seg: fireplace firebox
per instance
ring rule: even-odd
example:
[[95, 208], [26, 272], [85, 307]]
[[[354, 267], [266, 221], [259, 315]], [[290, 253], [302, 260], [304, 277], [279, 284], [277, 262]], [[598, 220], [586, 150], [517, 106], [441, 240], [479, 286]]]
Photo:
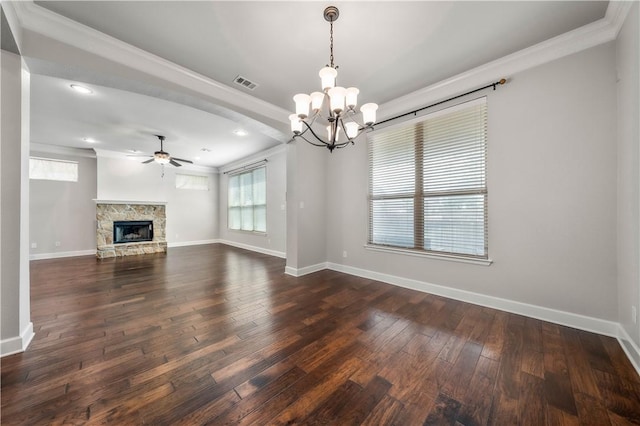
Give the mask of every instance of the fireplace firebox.
[[113, 221], [113, 243], [117, 244], [137, 242], [152, 241], [153, 239], [153, 221]]

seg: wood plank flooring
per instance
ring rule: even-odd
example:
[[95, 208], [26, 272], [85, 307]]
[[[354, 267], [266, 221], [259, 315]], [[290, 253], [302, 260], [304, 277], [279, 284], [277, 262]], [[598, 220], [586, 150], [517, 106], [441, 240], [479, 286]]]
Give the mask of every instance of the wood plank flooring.
[[171, 248], [167, 255], [150, 255], [98, 261], [92, 256], [31, 262], [32, 314], [36, 335], [27, 352], [1, 359], [1, 424], [6, 425], [85, 424], [219, 425], [234, 424], [259, 425], [611, 425], [640, 424], [640, 380], [615, 339], [330, 271], [323, 271], [299, 278], [284, 275], [284, 260], [221, 245]]

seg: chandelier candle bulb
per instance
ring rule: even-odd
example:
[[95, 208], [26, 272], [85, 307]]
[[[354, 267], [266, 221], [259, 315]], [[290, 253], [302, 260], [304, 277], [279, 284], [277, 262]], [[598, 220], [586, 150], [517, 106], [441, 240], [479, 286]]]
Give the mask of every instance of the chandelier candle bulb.
[[345, 129], [347, 137], [351, 139], [355, 138], [358, 134], [359, 129], [359, 125], [355, 122], [347, 122], [345, 125]]
[[321, 79], [322, 85], [322, 89], [325, 91], [334, 87], [335, 86], [335, 82], [337, 75], [337, 69], [330, 67], [324, 67], [319, 71], [319, 75]]
[[302, 132], [302, 123], [299, 118], [296, 114], [291, 114], [289, 117], [291, 124], [291, 130], [294, 134], [298, 134]]
[[327, 92], [330, 98], [330, 108], [334, 113], [339, 114], [344, 110], [346, 90], [342, 87], [334, 87]]
[[311, 107], [314, 112], [319, 111], [322, 107], [322, 106], [324, 99], [324, 93], [320, 92], [314, 92], [310, 94], [311, 98], [311, 101], [312, 107]]
[[357, 96], [359, 93], [359, 89], [358, 89], [354, 87], [349, 87], [351, 88], [346, 89], [346, 104], [347, 108], [352, 109], [356, 108], [357, 102]]
[[306, 94], [298, 94], [293, 97], [293, 99], [296, 104], [296, 113], [299, 118], [304, 119], [308, 117], [309, 111], [309, 104], [311, 100], [310, 96]]
[[366, 125], [369, 126], [375, 123], [376, 119], [376, 110], [378, 109], [378, 105], [374, 103], [368, 103], [363, 105], [360, 109], [362, 113], [363, 120]]

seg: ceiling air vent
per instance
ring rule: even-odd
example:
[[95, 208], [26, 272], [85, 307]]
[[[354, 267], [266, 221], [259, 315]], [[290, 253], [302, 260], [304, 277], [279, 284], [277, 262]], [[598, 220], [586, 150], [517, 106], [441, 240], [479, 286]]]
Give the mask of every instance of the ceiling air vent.
[[245, 88], [251, 90], [253, 90], [259, 85], [239, 75], [234, 79], [235, 83]]

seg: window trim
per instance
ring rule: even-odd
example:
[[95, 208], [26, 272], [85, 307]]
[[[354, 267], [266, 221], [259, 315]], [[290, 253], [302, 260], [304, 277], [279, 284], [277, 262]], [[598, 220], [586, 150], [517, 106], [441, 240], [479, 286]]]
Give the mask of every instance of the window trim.
[[380, 252], [394, 253], [396, 254], [435, 259], [456, 262], [479, 265], [485, 266], [489, 266], [494, 262], [490, 257], [486, 258], [480, 258], [467, 256], [463, 255], [449, 254], [413, 249], [381, 245], [377, 245], [366, 243], [363, 247], [368, 250]]
[[[420, 201], [414, 204], [414, 213], [412, 221], [414, 225], [414, 248], [373, 243], [372, 209], [374, 197], [372, 197], [371, 158], [368, 156], [367, 163], [369, 176], [367, 191], [367, 240], [363, 247], [367, 250], [405, 255], [487, 266], [491, 265], [493, 261], [490, 256], [488, 240], [489, 236], [487, 230], [484, 243], [486, 256], [459, 253], [443, 252], [418, 248], [418, 241], [422, 246], [425, 222], [419, 220], [420, 224], [416, 224], [416, 209], [423, 208], [425, 198], [422, 172], [423, 162], [416, 161], [414, 170], [416, 182], [415, 191], [404, 195], [396, 194], [392, 199], [407, 198], [414, 200], [419, 199]], [[372, 132], [393, 130], [393, 129], [412, 125], [419, 126], [427, 120], [450, 114], [477, 104], [485, 104], [488, 111], [488, 96], [481, 96], [476, 98], [465, 100], [454, 105], [443, 107], [433, 112], [425, 114], [394, 124], [377, 129]], [[485, 177], [484, 190], [480, 191], [476, 190], [438, 194], [439, 195], [484, 195], [484, 203], [485, 225], [488, 229], [488, 204], [487, 159], [488, 141], [485, 139]], [[367, 146], [367, 155], [369, 156], [370, 145]], [[415, 146], [416, 151], [422, 148]], [[416, 235], [419, 230], [421, 235]]]

